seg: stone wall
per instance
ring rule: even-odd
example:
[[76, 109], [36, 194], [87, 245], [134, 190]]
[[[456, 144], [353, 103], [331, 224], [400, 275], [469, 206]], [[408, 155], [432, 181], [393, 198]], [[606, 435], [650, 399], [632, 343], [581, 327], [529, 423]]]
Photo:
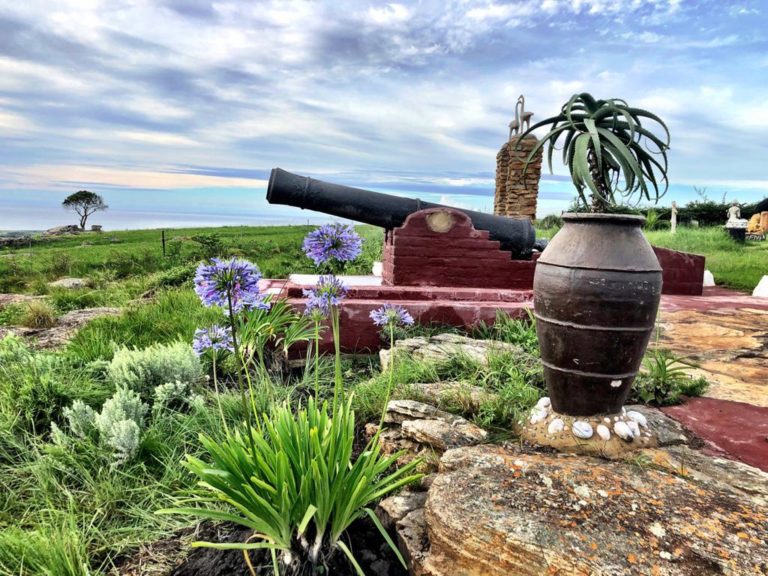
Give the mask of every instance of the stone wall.
[[542, 157], [541, 149], [526, 169], [526, 160], [538, 141], [535, 136], [530, 135], [522, 139], [518, 136], [514, 136], [502, 146], [497, 155], [496, 182], [494, 206], [494, 214], [508, 216], [536, 218], [536, 209]]

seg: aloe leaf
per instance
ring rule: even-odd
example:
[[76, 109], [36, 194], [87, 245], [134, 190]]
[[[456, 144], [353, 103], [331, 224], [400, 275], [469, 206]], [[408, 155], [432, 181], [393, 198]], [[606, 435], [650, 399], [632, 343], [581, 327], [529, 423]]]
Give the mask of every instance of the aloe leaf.
[[592, 119], [585, 119], [584, 122], [592, 141], [592, 147], [595, 153], [597, 162], [597, 168], [602, 174], [602, 159], [601, 148], [602, 148], [599, 135], [596, 128], [596, 122]]

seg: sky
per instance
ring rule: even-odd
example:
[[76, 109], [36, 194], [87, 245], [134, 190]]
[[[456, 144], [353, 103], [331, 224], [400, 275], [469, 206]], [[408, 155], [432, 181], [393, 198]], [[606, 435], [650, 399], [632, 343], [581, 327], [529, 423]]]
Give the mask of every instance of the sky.
[[[491, 211], [496, 152], [506, 139], [518, 96], [523, 93], [536, 121], [555, 114], [573, 93], [587, 91], [599, 98], [619, 97], [662, 116], [671, 130], [670, 189], [663, 203], [690, 201], [703, 188], [711, 198], [754, 202], [768, 194], [768, 0], [673, 0], [460, 0], [401, 2], [328, 1], [86, 0], [0, 0], [0, 229], [39, 229], [76, 221], [61, 209], [61, 200], [81, 188], [100, 193], [111, 208], [92, 220], [112, 229], [182, 225], [257, 224], [325, 221], [324, 215], [266, 204], [265, 193], [270, 168], [277, 167], [330, 181], [467, 208]], [[555, 163], [554, 174], [541, 178], [539, 216], [564, 210], [575, 195], [564, 166]]]

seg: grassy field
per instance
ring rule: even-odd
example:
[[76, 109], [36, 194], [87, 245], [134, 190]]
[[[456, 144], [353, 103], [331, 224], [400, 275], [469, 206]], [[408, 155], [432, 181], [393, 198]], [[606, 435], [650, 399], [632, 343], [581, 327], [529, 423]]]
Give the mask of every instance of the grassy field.
[[717, 284], [745, 291], [751, 293], [762, 277], [768, 274], [768, 241], [747, 241], [743, 245], [733, 241], [724, 229], [717, 227], [700, 229], [681, 227], [673, 234], [668, 231], [652, 231], [645, 233], [653, 245], [706, 256], [706, 268], [712, 272]]
[[[236, 227], [180, 229], [166, 230], [166, 247], [164, 256], [160, 230], [121, 231], [106, 233], [87, 232], [76, 236], [68, 236], [37, 243], [30, 248], [0, 250], [0, 292], [24, 292], [40, 294], [48, 293], [47, 282], [63, 277], [88, 277], [98, 284], [130, 279], [141, 280], [153, 273], [167, 270], [214, 256], [240, 256], [258, 263], [264, 277], [282, 277], [289, 273], [313, 272], [312, 264], [301, 251], [302, 238], [314, 227], [306, 226], [270, 226], [266, 227]], [[353, 273], [369, 273], [372, 262], [380, 256], [380, 241], [366, 243], [366, 251], [358, 262], [349, 270]], [[356, 229], [365, 238], [379, 240], [384, 237], [380, 228], [360, 226]], [[128, 286], [129, 296], [145, 287], [140, 283], [136, 286]]]

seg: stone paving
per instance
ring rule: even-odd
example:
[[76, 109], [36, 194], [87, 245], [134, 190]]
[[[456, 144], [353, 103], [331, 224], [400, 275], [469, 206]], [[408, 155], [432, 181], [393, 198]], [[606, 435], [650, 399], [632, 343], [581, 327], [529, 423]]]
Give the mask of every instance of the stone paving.
[[662, 332], [660, 344], [692, 360], [699, 365], [699, 369], [690, 372], [705, 376], [712, 384], [705, 395], [713, 398], [743, 402], [768, 408], [768, 299], [753, 298], [740, 293], [719, 288], [707, 288], [704, 297], [664, 296], [658, 319]]

